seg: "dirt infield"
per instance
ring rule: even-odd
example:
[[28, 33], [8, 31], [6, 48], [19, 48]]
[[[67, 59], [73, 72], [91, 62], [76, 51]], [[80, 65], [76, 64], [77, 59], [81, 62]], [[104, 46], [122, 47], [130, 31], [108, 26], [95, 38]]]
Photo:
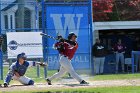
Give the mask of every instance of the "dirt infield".
[[15, 85], [16, 84], [11, 85], [7, 88], [0, 88], [0, 92], [13, 91], [20, 91], [18, 90], [22, 89], [22, 91], [35, 90], [43, 90], [54, 89], [58, 89], [62, 88], [60, 89], [73, 88], [79, 88], [94, 87], [92, 88], [97, 87], [104, 87], [119, 86], [140, 86], [140, 79], [128, 80], [110, 80], [94, 81], [87, 81], [91, 84], [85, 85], [81, 85], [73, 79], [62, 79], [62, 80], [56, 83], [53, 83], [53, 85], [47, 85], [45, 81], [45, 83], [35, 83], [35, 85], [33, 86], [29, 86], [19, 85], [21, 84]]

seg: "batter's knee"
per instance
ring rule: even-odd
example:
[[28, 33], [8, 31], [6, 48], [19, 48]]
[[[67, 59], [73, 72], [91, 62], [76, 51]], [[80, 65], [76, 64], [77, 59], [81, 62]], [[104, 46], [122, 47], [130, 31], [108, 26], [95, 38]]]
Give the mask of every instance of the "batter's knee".
[[29, 85], [34, 85], [34, 81], [32, 80], [30, 80], [28, 84]]

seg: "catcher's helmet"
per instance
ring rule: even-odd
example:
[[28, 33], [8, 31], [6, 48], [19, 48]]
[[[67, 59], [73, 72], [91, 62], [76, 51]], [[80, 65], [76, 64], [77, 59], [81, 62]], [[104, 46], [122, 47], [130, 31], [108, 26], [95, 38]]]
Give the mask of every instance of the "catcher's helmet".
[[25, 53], [21, 53], [17, 55], [17, 59], [18, 61], [20, 57], [21, 58], [24, 60], [28, 59], [27, 58], [26, 54]]
[[75, 36], [77, 39], [77, 35], [76, 35], [72, 32], [68, 35], [68, 40], [69, 40], [73, 37], [71, 36]]

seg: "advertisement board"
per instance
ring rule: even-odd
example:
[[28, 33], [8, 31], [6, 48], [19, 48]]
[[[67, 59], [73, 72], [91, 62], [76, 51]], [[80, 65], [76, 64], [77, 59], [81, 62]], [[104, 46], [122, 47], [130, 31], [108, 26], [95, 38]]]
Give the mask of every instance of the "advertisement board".
[[43, 57], [42, 46], [42, 35], [41, 37], [40, 32], [11, 32], [7, 33], [7, 46], [8, 56], [9, 60], [11, 58], [15, 58], [18, 56], [16, 55], [23, 52], [26, 53], [27, 57], [30, 58], [41, 58]]

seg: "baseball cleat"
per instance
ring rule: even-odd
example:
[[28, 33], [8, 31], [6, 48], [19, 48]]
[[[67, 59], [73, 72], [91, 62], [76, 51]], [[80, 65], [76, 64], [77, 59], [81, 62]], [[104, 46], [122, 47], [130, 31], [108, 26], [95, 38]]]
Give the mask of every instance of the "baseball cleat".
[[8, 87], [8, 84], [6, 83], [2, 84], [5, 86], [3, 87]]
[[90, 84], [84, 80], [83, 80], [79, 83], [82, 84]]
[[0, 87], [2, 87], [2, 84], [0, 84]]
[[48, 85], [52, 85], [51, 82], [51, 80], [47, 79], [46, 80], [48, 84]]

